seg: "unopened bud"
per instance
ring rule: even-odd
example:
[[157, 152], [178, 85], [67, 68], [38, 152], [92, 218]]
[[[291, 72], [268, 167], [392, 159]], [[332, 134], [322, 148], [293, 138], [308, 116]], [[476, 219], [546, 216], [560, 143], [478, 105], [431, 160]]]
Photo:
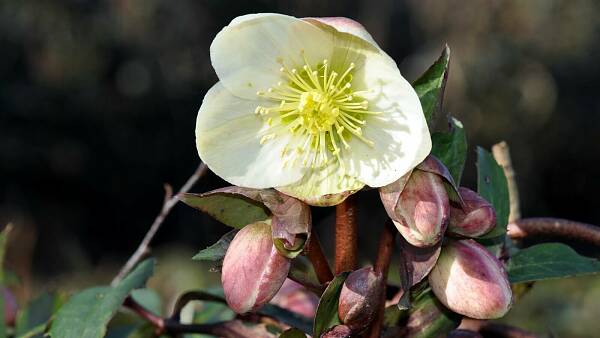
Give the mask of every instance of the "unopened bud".
[[271, 301], [271, 303], [293, 312], [300, 314], [308, 318], [311, 318], [315, 316], [316, 310], [318, 305], [319, 299], [315, 294], [309, 291], [301, 285], [287, 278], [283, 285], [277, 294]]
[[352, 337], [352, 331], [348, 326], [344, 325], [336, 325], [328, 331], [326, 333], [322, 334], [320, 338], [347, 338]]
[[449, 223], [448, 227], [448, 231], [452, 233], [467, 237], [478, 237], [485, 234], [493, 229], [496, 223], [496, 215], [494, 209], [490, 203], [478, 194], [468, 188], [460, 187], [459, 192], [464, 202], [464, 208], [451, 206]]
[[509, 281], [501, 262], [484, 247], [473, 240], [461, 240], [450, 242], [442, 247], [442, 251], [436, 265], [429, 275], [429, 282], [436, 297], [448, 308], [457, 313], [476, 319], [492, 319], [499, 318], [506, 314], [511, 307], [512, 299], [512, 293]]
[[339, 301], [338, 312], [340, 320], [354, 331], [362, 329], [368, 325], [375, 315], [382, 301], [381, 293], [382, 291], [382, 275], [374, 271], [372, 267], [367, 267], [351, 272], [345, 281], [340, 294]]
[[399, 231], [410, 244], [420, 247], [426, 247], [431, 246], [439, 242], [447, 226], [449, 210], [450, 209], [448, 196], [443, 182], [443, 178], [433, 173], [418, 170], [414, 170], [402, 192], [398, 203], [395, 209], [395, 213], [396, 219], [392, 218]]
[[18, 311], [18, 307], [15, 296], [13, 294], [10, 290], [6, 288], [2, 288], [2, 292], [4, 305], [4, 318], [5, 324], [12, 327], [15, 323], [16, 316]]
[[246, 226], [237, 233], [230, 245], [224, 258], [222, 270], [222, 283], [227, 303], [232, 310], [238, 313], [244, 313], [256, 310], [272, 299], [284, 282], [290, 269], [290, 260], [280, 255], [273, 244], [271, 226], [263, 222], [257, 222]]

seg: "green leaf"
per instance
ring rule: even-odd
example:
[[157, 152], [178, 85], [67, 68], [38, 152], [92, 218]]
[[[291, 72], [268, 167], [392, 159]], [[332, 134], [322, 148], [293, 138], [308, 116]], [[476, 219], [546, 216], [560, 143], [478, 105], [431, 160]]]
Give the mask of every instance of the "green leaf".
[[136, 302], [142, 306], [147, 310], [152, 313], [158, 316], [162, 316], [162, 300], [159, 294], [154, 290], [146, 288], [136, 289], [131, 292], [131, 296]]
[[457, 119], [452, 117], [449, 122], [450, 126], [450, 130], [447, 132], [437, 132], [432, 134], [432, 148], [431, 153], [439, 159], [448, 169], [457, 185], [460, 185], [460, 182], [466, 159], [467, 143], [465, 132], [462, 123]]
[[477, 147], [478, 186], [478, 194], [491, 203], [495, 210], [496, 214], [496, 226], [492, 231], [481, 238], [493, 238], [505, 235], [508, 221], [509, 211], [509, 197], [507, 181], [502, 167], [497, 164], [491, 153], [480, 147]]
[[205, 261], [222, 262], [229, 246], [234, 237], [238, 230], [232, 230], [219, 239], [216, 243], [202, 250], [195, 255], [192, 259], [194, 260]]
[[422, 105], [424, 114], [430, 128], [431, 129], [431, 124], [434, 118], [439, 112], [441, 109], [446, 81], [448, 75], [450, 48], [446, 45], [441, 55], [427, 71], [413, 83], [413, 87], [418, 95]]
[[43, 333], [45, 332], [47, 325], [47, 323], [44, 323], [33, 327], [27, 331], [15, 336], [17, 338], [39, 338], [43, 337]]
[[279, 337], [280, 338], [306, 338], [306, 336], [304, 332], [300, 330], [295, 328], [291, 328], [283, 332]]
[[116, 287], [96, 287], [85, 290], [73, 296], [57, 313], [49, 333], [52, 338], [98, 338], [103, 337], [106, 333], [106, 326], [132, 290], [143, 287], [149, 277], [153, 274], [154, 266], [154, 259], [149, 259], [142, 262], [124, 279]]
[[15, 326], [15, 334], [17, 337], [26, 336], [32, 337], [43, 336], [36, 334], [31, 335], [31, 331], [36, 331], [40, 326], [44, 328], [51, 317], [56, 307], [56, 305], [59, 301], [59, 297], [48, 293], [43, 293], [32, 301], [18, 314]]
[[567, 245], [559, 243], [547, 243], [535, 245], [519, 251], [513, 255], [507, 266], [510, 283], [520, 283], [548, 279], [563, 278], [596, 273], [600, 272], [600, 261], [598, 260], [580, 255]]
[[345, 280], [349, 274], [349, 272], [343, 272], [335, 277], [329, 284], [323, 293], [319, 302], [314, 321], [314, 332], [313, 337], [320, 337], [322, 333], [326, 331], [332, 327], [341, 323], [338, 316], [338, 306], [340, 293]]
[[422, 338], [445, 337], [451, 331], [459, 326], [462, 318], [461, 316], [448, 310], [437, 300], [431, 291], [422, 294], [414, 301], [414, 305], [411, 309], [406, 326], [407, 336], [418, 338]]
[[207, 194], [183, 194], [181, 201], [192, 207], [208, 214], [220, 222], [224, 224], [235, 228], [240, 229], [249, 224], [268, 219], [270, 215], [269, 211], [259, 203], [243, 196], [225, 193], [211, 193]]

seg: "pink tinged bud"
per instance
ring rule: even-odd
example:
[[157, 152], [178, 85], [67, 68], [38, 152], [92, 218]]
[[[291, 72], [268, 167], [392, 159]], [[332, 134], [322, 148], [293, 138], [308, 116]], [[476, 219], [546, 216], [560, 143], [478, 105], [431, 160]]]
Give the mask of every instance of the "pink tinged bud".
[[270, 302], [290, 311], [300, 314], [306, 317], [311, 318], [315, 316], [316, 310], [318, 305], [319, 299], [315, 294], [309, 291], [301, 285], [289, 279], [286, 279], [283, 285], [272, 301]]
[[227, 303], [232, 310], [238, 313], [244, 313], [256, 310], [272, 299], [284, 282], [290, 269], [290, 260], [280, 255], [273, 244], [270, 225], [263, 222], [257, 222], [246, 226], [237, 233], [230, 245], [224, 258], [222, 270], [222, 283]]
[[419, 170], [414, 170], [400, 196], [399, 201], [395, 209], [395, 214], [396, 218], [392, 217], [396, 226], [405, 239], [411, 244], [418, 247], [426, 247], [431, 246], [440, 241], [447, 225], [449, 212], [450, 208], [448, 196], [444, 185], [443, 178], [435, 174]]
[[348, 326], [344, 325], [336, 325], [328, 331], [326, 333], [322, 334], [320, 338], [348, 338], [352, 337], [352, 331]]
[[429, 282], [435, 295], [446, 307], [455, 312], [475, 319], [493, 319], [502, 317], [508, 312], [512, 303], [512, 292], [507, 275], [501, 262], [481, 245], [472, 240], [461, 240], [459, 241], [452, 241], [443, 247], [437, 263], [429, 275]]
[[465, 204], [463, 208], [451, 206], [450, 217], [448, 231], [455, 234], [467, 237], [478, 237], [483, 235], [490, 231], [495, 227], [496, 221], [496, 215], [494, 209], [491, 204], [482, 197], [473, 191], [464, 187], [460, 187], [459, 192]]
[[4, 318], [5, 324], [12, 327], [15, 323], [16, 316], [18, 311], [18, 306], [15, 297], [10, 290], [6, 288], [2, 288], [2, 292], [4, 305]]
[[381, 294], [382, 290], [382, 275], [374, 271], [372, 267], [366, 267], [350, 273], [345, 281], [341, 291], [339, 299], [338, 314], [341, 321], [353, 330], [360, 330], [367, 326], [371, 321], [375, 315], [382, 300]]

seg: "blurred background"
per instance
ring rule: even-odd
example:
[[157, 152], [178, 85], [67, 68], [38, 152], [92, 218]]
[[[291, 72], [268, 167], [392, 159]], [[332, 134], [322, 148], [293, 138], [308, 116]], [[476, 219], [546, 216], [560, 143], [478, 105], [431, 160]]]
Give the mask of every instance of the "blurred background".
[[[362, 23], [380, 45], [394, 58], [408, 81], [416, 79], [438, 56], [445, 42], [453, 50], [444, 108], [462, 120], [467, 131], [470, 150], [463, 185], [475, 187], [474, 145], [487, 147], [503, 139], [511, 146], [524, 216], [552, 216], [600, 224], [597, 194], [600, 189], [600, 163], [598, 79], [600, 75], [600, 2], [556, 0], [443, 2], [430, 0], [274, 1], [165, 0], [59, 1], [9, 0], [0, 2], [0, 225], [12, 222], [16, 227], [7, 262], [26, 286], [18, 294], [22, 299], [42, 290], [79, 288], [96, 283], [106, 283], [134, 250], [163, 203], [163, 182], [179, 188], [199, 163], [194, 143], [195, 118], [205, 93], [217, 80], [209, 60], [209, 46], [215, 34], [235, 16], [257, 12], [277, 12], [298, 16], [347, 16]], [[567, 281], [540, 283], [506, 319], [534, 331], [581, 338], [598, 329], [600, 278], [590, 277]], [[160, 257], [159, 274], [152, 282], [172, 291], [212, 284], [219, 277], [189, 259], [196, 251], [217, 240], [228, 229], [184, 205], [177, 206], [166, 221], [153, 247]], [[361, 214], [361, 229], [381, 227], [385, 216], [374, 191], [360, 195], [360, 204], [371, 207]], [[326, 249], [333, 246], [326, 238], [333, 222], [332, 209], [317, 209], [314, 215]], [[364, 231], [361, 241], [364, 262], [372, 260], [378, 231]], [[197, 184], [192, 191], [200, 192], [227, 185], [211, 173]]]

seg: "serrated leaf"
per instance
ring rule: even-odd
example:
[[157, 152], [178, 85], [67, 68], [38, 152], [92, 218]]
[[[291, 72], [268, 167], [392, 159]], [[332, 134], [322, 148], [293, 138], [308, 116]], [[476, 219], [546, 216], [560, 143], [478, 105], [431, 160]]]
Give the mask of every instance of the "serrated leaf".
[[232, 230], [221, 237], [217, 242], [210, 246], [202, 250], [195, 255], [192, 259], [202, 261], [222, 262], [229, 246], [231, 242], [235, 236], [238, 230]]
[[222, 192], [217, 193], [195, 194], [185, 194], [181, 197], [181, 201], [190, 206], [208, 214], [220, 222], [234, 228], [240, 229], [249, 224], [268, 219], [270, 216], [269, 210], [259, 203], [249, 198], [239, 195]]
[[519, 251], [513, 255], [508, 264], [507, 269], [509, 279], [511, 283], [521, 283], [548, 279], [563, 278], [596, 273], [600, 272], [600, 261], [598, 260], [580, 255], [567, 245], [559, 243], [547, 243], [535, 245]]
[[450, 128], [448, 132], [437, 132], [432, 134], [432, 148], [431, 153], [439, 159], [448, 169], [453, 178], [455, 183], [459, 186], [466, 159], [467, 145], [466, 135], [462, 123], [455, 118], [451, 117], [449, 122]]
[[154, 259], [149, 259], [142, 262], [125, 278], [116, 287], [96, 287], [87, 289], [75, 295], [64, 305], [60, 309], [56, 315], [49, 333], [52, 338], [98, 338], [103, 337], [106, 333], [106, 326], [132, 290], [143, 287], [153, 273], [154, 267]]
[[313, 337], [320, 337], [322, 333], [326, 331], [330, 328], [341, 323], [339, 319], [338, 312], [339, 296], [344, 283], [350, 272], [345, 272], [336, 276], [329, 284], [323, 293], [319, 302], [314, 321], [313, 329], [314, 331]]
[[491, 153], [480, 147], [477, 147], [478, 188], [478, 194], [491, 203], [495, 210], [496, 214], [496, 225], [494, 229], [487, 234], [480, 238], [494, 238], [505, 234], [508, 221], [509, 211], [509, 197], [507, 180], [503, 170], [494, 159]]
[[434, 118], [439, 112], [441, 109], [446, 81], [448, 75], [450, 48], [446, 45], [440, 57], [426, 70], [424, 74], [413, 83], [413, 87], [420, 99], [424, 114], [430, 128], [431, 129], [431, 124]]

